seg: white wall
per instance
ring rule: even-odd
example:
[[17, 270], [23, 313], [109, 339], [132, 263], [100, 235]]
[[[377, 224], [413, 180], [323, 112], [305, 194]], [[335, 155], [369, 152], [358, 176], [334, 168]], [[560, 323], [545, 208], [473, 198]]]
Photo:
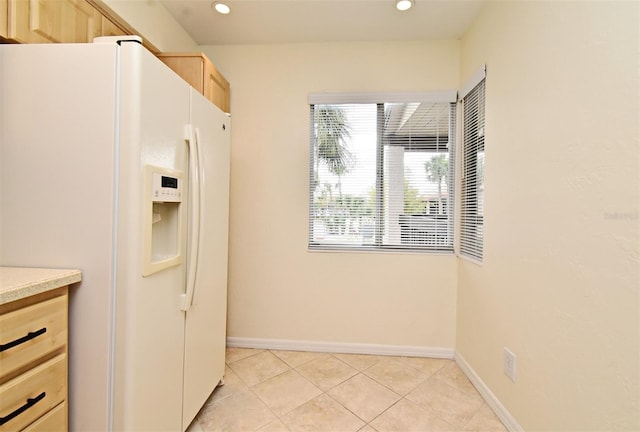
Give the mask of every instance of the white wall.
[[312, 253], [307, 251], [309, 183], [309, 107], [306, 96], [311, 92], [406, 91], [444, 90], [456, 88], [459, 80], [459, 44], [456, 40], [427, 43], [379, 43], [309, 44], [201, 47], [231, 83], [232, 154], [229, 301], [228, 336], [322, 342], [361, 343], [453, 349], [455, 338], [456, 281], [455, 258], [449, 255], [358, 253]]
[[198, 52], [199, 50], [196, 43], [180, 25], [175, 20], [165, 8], [156, 0], [102, 0], [105, 4], [115, 12], [137, 31], [141, 34], [162, 52], [172, 52], [176, 51], [193, 52]]
[[[640, 430], [639, 385], [639, 197], [639, 2], [490, 2], [462, 41], [461, 82], [483, 63], [487, 63], [486, 100], [486, 228], [484, 265], [478, 266], [462, 260], [459, 264], [457, 352], [469, 363], [525, 430]], [[507, 346], [517, 355], [517, 378], [514, 384], [503, 373], [502, 349]]]

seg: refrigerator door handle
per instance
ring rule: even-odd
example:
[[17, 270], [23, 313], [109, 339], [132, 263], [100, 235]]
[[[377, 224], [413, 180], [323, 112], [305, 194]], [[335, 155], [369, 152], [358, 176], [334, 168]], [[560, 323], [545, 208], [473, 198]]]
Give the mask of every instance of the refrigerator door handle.
[[200, 203], [200, 166], [198, 141], [199, 135], [198, 130], [188, 124], [189, 162], [189, 174], [190, 202], [191, 207], [189, 225], [189, 249], [187, 275], [186, 291], [182, 296], [181, 309], [186, 312], [193, 304], [195, 289], [199, 251], [200, 229], [200, 218], [201, 214]]
[[197, 197], [198, 203], [197, 207], [198, 215], [198, 219], [197, 230], [191, 233], [196, 244], [197, 242], [197, 249], [194, 258], [196, 270], [194, 277], [191, 293], [187, 298], [190, 307], [195, 305], [195, 299], [197, 288], [196, 280], [197, 274], [197, 269], [201, 250], [202, 238], [202, 227], [204, 219], [203, 191], [203, 187], [205, 179], [205, 173], [203, 168], [203, 153], [202, 153], [200, 132], [199, 128], [195, 127], [194, 132], [197, 163], [199, 174], [196, 179], [198, 192]]

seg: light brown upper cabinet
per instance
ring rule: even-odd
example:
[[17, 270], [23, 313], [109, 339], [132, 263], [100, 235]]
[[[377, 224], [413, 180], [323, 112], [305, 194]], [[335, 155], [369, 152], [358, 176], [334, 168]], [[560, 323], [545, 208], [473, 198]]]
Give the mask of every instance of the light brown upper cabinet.
[[112, 22], [103, 16], [101, 17], [102, 25], [102, 29], [101, 36], [121, 36], [127, 34], [127, 33], [117, 26]]
[[[117, 36], [137, 33], [125, 25], [121, 19], [113, 19], [110, 10], [93, 0], [0, 0], [0, 37], [14, 42], [25, 43], [91, 43], [96, 36]], [[145, 45], [153, 52], [159, 51], [143, 38]]]
[[84, 0], [8, 0], [8, 38], [21, 43], [60, 43], [91, 42], [93, 38], [101, 35], [101, 14]]
[[8, 30], [7, 28], [8, 6], [7, 0], [0, 0], [0, 38], [7, 38], [7, 34]]
[[223, 111], [229, 113], [230, 111], [230, 84], [203, 53], [158, 53], [158, 57], [193, 87]]

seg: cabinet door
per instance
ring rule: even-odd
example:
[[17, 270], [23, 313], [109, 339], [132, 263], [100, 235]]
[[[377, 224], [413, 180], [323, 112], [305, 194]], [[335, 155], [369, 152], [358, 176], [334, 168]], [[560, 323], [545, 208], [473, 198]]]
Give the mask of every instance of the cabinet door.
[[8, 0], [8, 37], [22, 43], [42, 43], [55, 42], [60, 43], [91, 42], [93, 38], [100, 35], [101, 29], [101, 15], [84, 0]]
[[204, 54], [196, 53], [158, 53], [157, 56], [196, 90], [217, 106], [224, 112], [230, 112], [230, 86], [228, 82]]
[[0, 0], [0, 38], [8, 38], [8, 31], [7, 27], [8, 15], [7, 13], [8, 9], [8, 5], [7, 0]]
[[102, 23], [102, 27], [101, 36], [121, 36], [127, 34], [108, 19], [102, 15], [101, 19]]
[[211, 101], [223, 111], [227, 113], [230, 112], [230, 87], [229, 83], [215, 68], [211, 62], [205, 60], [204, 65], [204, 88], [203, 93], [205, 97]]
[[158, 58], [162, 61], [181, 77], [190, 85], [200, 93], [203, 93], [203, 78], [204, 64], [203, 57], [197, 54], [159, 54]]

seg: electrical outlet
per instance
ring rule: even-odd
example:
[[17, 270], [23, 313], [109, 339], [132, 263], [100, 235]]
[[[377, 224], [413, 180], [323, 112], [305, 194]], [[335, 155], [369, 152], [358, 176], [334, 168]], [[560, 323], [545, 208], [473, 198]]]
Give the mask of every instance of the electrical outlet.
[[515, 381], [516, 371], [516, 358], [515, 354], [505, 347], [504, 350], [504, 373], [513, 381]]

